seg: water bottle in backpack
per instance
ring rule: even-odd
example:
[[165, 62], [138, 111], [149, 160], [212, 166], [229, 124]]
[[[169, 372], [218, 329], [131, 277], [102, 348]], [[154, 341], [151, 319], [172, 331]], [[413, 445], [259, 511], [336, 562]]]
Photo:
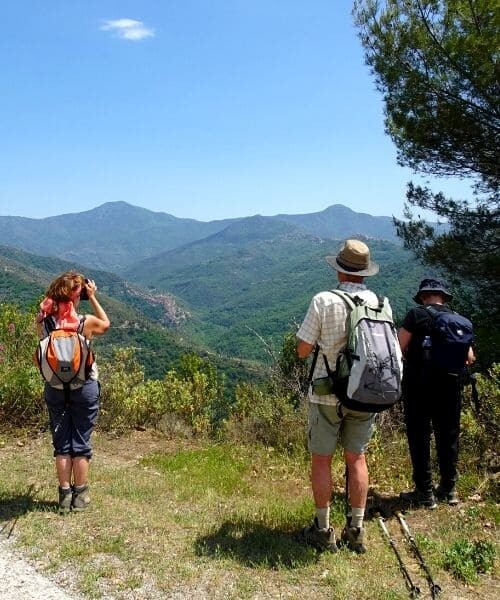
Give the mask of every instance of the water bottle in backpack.
[[424, 338], [422, 343], [423, 355], [424, 362], [428, 363], [431, 361], [432, 339], [430, 335], [426, 335]]

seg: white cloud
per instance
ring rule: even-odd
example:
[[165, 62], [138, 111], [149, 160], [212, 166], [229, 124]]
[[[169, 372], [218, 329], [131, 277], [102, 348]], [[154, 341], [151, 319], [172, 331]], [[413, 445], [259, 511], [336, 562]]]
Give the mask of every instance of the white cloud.
[[132, 20], [134, 19], [121, 18], [123, 19], [112, 20], [108, 20], [99, 28], [104, 31], [111, 31], [117, 34], [118, 37], [128, 40], [137, 41], [150, 37], [154, 37], [155, 34], [153, 29], [145, 27], [142, 21]]

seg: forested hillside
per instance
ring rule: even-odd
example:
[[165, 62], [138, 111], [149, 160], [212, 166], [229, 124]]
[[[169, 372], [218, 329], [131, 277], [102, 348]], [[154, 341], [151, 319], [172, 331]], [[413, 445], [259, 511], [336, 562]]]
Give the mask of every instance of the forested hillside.
[[[272, 224], [259, 216], [232, 225], [217, 234], [142, 262], [127, 272], [127, 277], [145, 286], [152, 285], [159, 290], [167, 290], [188, 304], [192, 317], [185, 322], [185, 329], [218, 352], [258, 360], [262, 358], [264, 349], [254, 332], [277, 345], [282, 335], [302, 319], [313, 293], [336, 286], [336, 273], [326, 264], [325, 255], [336, 253], [340, 243], [301, 232], [292, 226], [279, 222]], [[370, 240], [374, 259], [381, 264], [380, 274], [369, 282], [374, 290], [390, 297], [397, 318], [402, 318], [424, 271], [409, 253], [398, 246], [387, 242]]]
[[[0, 298], [25, 306], [36, 301], [52, 277], [72, 266], [97, 281], [105, 303], [112, 313], [113, 327], [107, 343], [139, 347], [140, 359], [148, 373], [162, 374], [170, 361], [184, 348], [193, 348], [223, 356], [219, 360], [227, 364], [233, 359], [268, 363], [266, 344], [276, 351], [280, 348], [283, 335], [293, 330], [302, 318], [313, 293], [336, 286], [336, 273], [325, 263], [325, 256], [336, 253], [341, 241], [304, 231], [324, 227], [338, 218], [338, 226], [351, 220], [354, 230], [365, 223], [372, 234], [374, 222], [388, 226], [387, 219], [355, 214], [345, 207], [335, 206], [315, 215], [296, 215], [273, 217], [256, 216], [224, 222], [205, 224], [154, 213], [122, 203], [114, 203], [77, 215], [62, 215], [50, 223], [65, 227], [58, 239], [59, 248], [69, 245], [71, 239], [66, 223], [90, 225], [90, 218], [94, 223], [93, 232], [86, 242], [89, 252], [75, 244], [61, 255], [72, 253], [78, 258], [70, 261], [24, 253], [11, 247], [3, 247], [1, 252]], [[390, 297], [397, 321], [404, 315], [424, 271], [412, 255], [396, 243], [368, 238], [374, 259], [381, 265], [380, 274], [369, 282], [374, 290]], [[92, 266], [106, 250], [107, 263], [136, 262], [118, 274]], [[33, 233], [34, 220], [18, 220], [14, 229], [19, 239], [28, 240]], [[164, 245], [171, 249], [137, 260], [158, 248], [159, 237], [149, 235], [152, 230], [166, 234]], [[172, 239], [166, 235], [167, 227], [173, 227], [177, 233]], [[187, 237], [189, 242], [170, 247]], [[139, 238], [144, 247], [139, 251]]]
[[[177, 363], [181, 355], [194, 352], [205, 357], [210, 351], [192, 339], [184, 338], [179, 326], [188, 316], [171, 295], [151, 292], [129, 283], [115, 274], [97, 270], [90, 271], [79, 265], [58, 259], [34, 255], [0, 245], [0, 304], [13, 304], [24, 310], [35, 310], [52, 277], [69, 269], [75, 269], [96, 280], [99, 290], [99, 297], [113, 325], [106, 335], [94, 342], [95, 349], [102, 358], [109, 359], [116, 347], [131, 347], [135, 349], [137, 359], [144, 368], [147, 376], [160, 378]], [[210, 353], [211, 359], [230, 383], [239, 377], [243, 380], [254, 378], [257, 370], [254, 365], [240, 361], [227, 360]], [[83, 313], [90, 309], [84, 301], [80, 307]]]

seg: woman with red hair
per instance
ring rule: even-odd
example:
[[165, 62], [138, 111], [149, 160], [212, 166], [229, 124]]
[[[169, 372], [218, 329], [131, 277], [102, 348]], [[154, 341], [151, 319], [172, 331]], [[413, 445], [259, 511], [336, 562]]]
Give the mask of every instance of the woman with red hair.
[[[48, 408], [57, 475], [59, 484], [59, 513], [66, 513], [72, 510], [77, 512], [86, 509], [90, 502], [88, 483], [89, 462], [92, 455], [90, 439], [96, 421], [99, 408], [99, 387], [97, 365], [93, 361], [86, 373], [84, 386], [70, 391], [68, 399], [64, 390], [56, 389], [45, 383], [44, 397]], [[37, 329], [40, 338], [44, 338], [54, 329], [72, 329], [82, 335], [89, 342], [95, 336], [104, 334], [110, 326], [110, 321], [96, 297], [97, 286], [93, 280], [86, 279], [79, 273], [71, 271], [59, 275], [50, 285], [40, 306], [40, 311], [37, 317]], [[77, 312], [81, 299], [88, 299], [94, 314], [81, 315]]]

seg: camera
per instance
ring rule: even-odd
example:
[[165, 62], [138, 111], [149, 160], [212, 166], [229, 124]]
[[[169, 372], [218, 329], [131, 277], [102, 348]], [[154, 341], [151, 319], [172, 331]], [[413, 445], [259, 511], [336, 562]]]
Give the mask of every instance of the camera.
[[[80, 300], [87, 300], [89, 299], [88, 292], [85, 286], [82, 286], [81, 292], [80, 295]], [[87, 278], [84, 279], [85, 284], [87, 284], [89, 283], [89, 279]]]

